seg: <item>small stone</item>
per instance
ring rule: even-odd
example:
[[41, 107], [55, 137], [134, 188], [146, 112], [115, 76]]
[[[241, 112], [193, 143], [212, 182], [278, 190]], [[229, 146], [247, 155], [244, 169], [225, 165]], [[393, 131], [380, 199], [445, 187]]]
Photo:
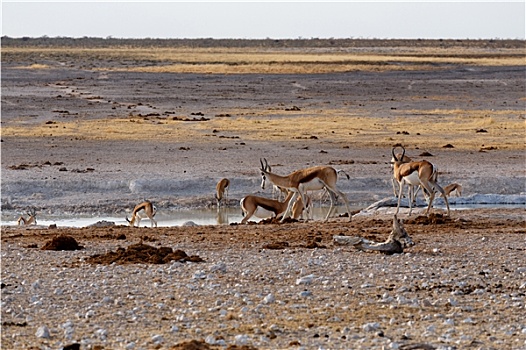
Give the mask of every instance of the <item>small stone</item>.
[[299, 295], [299, 296], [304, 298], [312, 296], [312, 292], [310, 291], [305, 290], [305, 291], [300, 292]]
[[208, 335], [205, 339], [205, 341], [207, 344], [214, 345], [216, 344], [216, 338], [212, 335]]
[[248, 343], [249, 337], [247, 335], [241, 334], [235, 336], [235, 341], [236, 345], [241, 345], [239, 346], [246, 345]]
[[263, 303], [265, 304], [269, 304], [275, 302], [275, 298], [271, 292], [270, 294], [269, 294], [263, 299]]
[[380, 329], [380, 324], [376, 322], [372, 323], [368, 323], [363, 325], [362, 328], [365, 332], [371, 332], [376, 331]]
[[296, 280], [296, 284], [298, 285], [303, 284], [311, 284], [315, 276], [312, 274], [310, 275], [304, 276]]
[[100, 338], [98, 339], [105, 340], [107, 338], [108, 332], [106, 329], [99, 329], [94, 333]]
[[199, 270], [195, 272], [194, 271], [193, 279], [205, 279], [207, 276], [206, 272]]
[[215, 264], [210, 267], [209, 270], [211, 272], [223, 272], [223, 273], [227, 271], [227, 267], [225, 263], [220, 262], [220, 263]]
[[455, 324], [454, 320], [452, 319], [446, 319], [444, 322], [444, 324], [451, 326], [454, 326]]
[[50, 338], [50, 334], [49, 330], [46, 326], [42, 326], [38, 328], [35, 334], [36, 337], [38, 338], [42, 338], [46, 339]]
[[421, 303], [422, 307], [432, 307], [433, 305], [428, 299], [424, 299]]
[[164, 339], [162, 335], [157, 334], [157, 335], [152, 336], [152, 341], [156, 344], [160, 344], [164, 342]]

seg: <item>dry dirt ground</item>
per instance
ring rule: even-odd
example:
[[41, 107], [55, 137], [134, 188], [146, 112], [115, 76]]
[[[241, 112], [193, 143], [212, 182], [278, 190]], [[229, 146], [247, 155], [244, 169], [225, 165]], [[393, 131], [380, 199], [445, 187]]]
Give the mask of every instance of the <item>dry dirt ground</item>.
[[[358, 217], [349, 223], [346, 217], [327, 222], [131, 229], [127, 227], [69, 229], [39, 229], [3, 228], [2, 237], [2, 348], [51, 348], [79, 344], [84, 348], [162, 348], [193, 349], [192, 339], [204, 348], [283, 349], [287, 348], [362, 349], [436, 349], [472, 348], [477, 349], [522, 349], [526, 347], [526, 282], [524, 209], [491, 210], [457, 211], [451, 219], [436, 215], [406, 220], [405, 227], [416, 244], [401, 254], [386, 256], [333, 244], [332, 235], [360, 236], [379, 242], [385, 240], [391, 227], [391, 215], [378, 215], [373, 218]], [[72, 251], [40, 250], [62, 235], [71, 236], [84, 249]], [[138, 244], [149, 246], [144, 255], [132, 253]], [[47, 327], [50, 336], [37, 336], [42, 327]], [[194, 262], [176, 262], [181, 257], [194, 257]], [[161, 260], [170, 253], [179, 257]]]
[[[102, 57], [91, 58], [21, 54], [14, 56], [2, 53], [2, 220], [15, 218], [33, 206], [41, 216], [80, 213], [125, 215], [135, 203], [148, 197], [162, 210], [212, 206], [215, 183], [222, 177], [231, 178], [230, 206], [237, 206], [242, 195], [259, 192], [259, 158], [266, 157], [277, 173], [284, 174], [303, 167], [324, 164], [343, 169], [352, 177], [337, 183], [355, 207], [364, 207], [391, 194], [390, 148], [400, 142], [415, 159], [425, 152], [440, 169], [440, 183], [462, 182], [466, 196], [474, 193], [513, 195], [524, 193], [525, 164], [524, 145], [525, 96], [524, 65], [471, 65], [441, 62], [415, 69], [391, 61], [392, 69], [315, 74], [217, 74], [125, 71], [138, 63]], [[525, 209], [498, 209], [453, 210], [450, 219], [439, 215], [417, 218], [421, 211], [405, 221], [405, 227], [416, 244], [401, 254], [386, 256], [333, 244], [332, 235], [360, 236], [383, 242], [391, 229], [392, 211], [320, 222], [131, 229], [127, 227], [84, 228], [2, 227], [2, 349], [78, 347], [85, 349], [217, 349], [286, 349], [412, 349], [423, 348], [526, 349], [526, 309]], [[60, 235], [72, 236], [83, 249], [72, 251], [41, 250], [52, 238]], [[126, 258], [134, 246], [148, 257], [161, 253], [165, 255], [133, 264]]]

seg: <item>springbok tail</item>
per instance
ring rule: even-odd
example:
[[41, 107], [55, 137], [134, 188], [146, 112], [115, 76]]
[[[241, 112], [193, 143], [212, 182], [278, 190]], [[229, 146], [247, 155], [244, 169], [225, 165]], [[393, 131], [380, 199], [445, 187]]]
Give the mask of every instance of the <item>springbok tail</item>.
[[336, 170], [338, 175], [341, 173], [342, 173], [346, 176], [349, 181], [350, 179], [350, 178], [349, 174], [344, 171], [345, 170], [339, 169], [341, 170]]

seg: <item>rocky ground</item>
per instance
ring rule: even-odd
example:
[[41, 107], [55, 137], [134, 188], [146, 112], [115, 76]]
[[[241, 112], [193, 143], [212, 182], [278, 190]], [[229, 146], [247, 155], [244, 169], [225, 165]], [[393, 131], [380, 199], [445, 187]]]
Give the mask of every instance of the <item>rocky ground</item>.
[[[385, 241], [392, 223], [391, 216], [359, 217], [350, 222], [344, 217], [327, 222], [131, 229], [127, 227], [70, 229], [41, 229], [3, 228], [2, 240], [2, 348], [57, 348], [78, 343], [83, 348], [113, 349], [192, 348], [194, 339], [203, 348], [283, 349], [287, 348], [322, 349], [446, 349], [465, 348], [488, 349], [520, 349], [526, 347], [526, 282], [524, 209], [508, 210], [474, 210], [458, 212], [450, 219], [438, 215], [414, 217], [405, 221], [405, 227], [415, 243], [402, 254], [388, 255], [360, 251], [333, 243], [333, 235], [361, 236], [377, 242]], [[136, 261], [131, 249], [141, 244], [170, 251], [181, 250], [203, 262], [155, 261], [152, 252]], [[41, 250], [60, 234], [73, 237], [83, 249], [72, 251]]]
[[[449, 219], [438, 209], [427, 219], [419, 208], [410, 219], [402, 210], [406, 228], [416, 245], [396, 255], [363, 252], [333, 243], [333, 235], [361, 236], [379, 242], [385, 240], [392, 226], [393, 209], [385, 209], [349, 218], [334, 217], [329, 221], [157, 228], [99, 227], [2, 227], [2, 349], [36, 348], [129, 349], [251, 349], [312, 348], [395, 349], [439, 348], [526, 349], [526, 320], [525, 207], [512, 209], [453, 210]], [[440, 168], [439, 183], [462, 182], [465, 195], [524, 195], [524, 66], [470, 66], [442, 63], [425, 70], [352, 71], [330, 74], [190, 74], [103, 71], [104, 67], [126, 66], [126, 62], [76, 61], [52, 62], [34, 57], [12, 61], [2, 55], [2, 221], [15, 219], [32, 207], [41, 215], [126, 215], [136, 203], [146, 198], [155, 201], [160, 211], [214, 206], [214, 184], [224, 176], [231, 180], [229, 207], [238, 207], [239, 199], [248, 193], [271, 194], [260, 189], [259, 158], [266, 157], [276, 173], [284, 174], [303, 167], [325, 164], [347, 171], [351, 180], [340, 178], [337, 184], [357, 209], [391, 195], [391, 147], [402, 143], [412, 158], [426, 157]], [[83, 249], [71, 251], [41, 250], [60, 234], [72, 237]]]

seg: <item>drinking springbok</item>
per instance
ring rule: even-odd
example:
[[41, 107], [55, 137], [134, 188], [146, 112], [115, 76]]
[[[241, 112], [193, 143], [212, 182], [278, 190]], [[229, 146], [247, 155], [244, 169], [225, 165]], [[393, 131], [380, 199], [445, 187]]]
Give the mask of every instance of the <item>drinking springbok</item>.
[[227, 199], [228, 195], [228, 190], [230, 183], [229, 179], [225, 178], [224, 178], [219, 181], [218, 182], [216, 186], [216, 192], [215, 197], [217, 202], [217, 206], [219, 209], [222, 199], [223, 201], [223, 198]]
[[151, 222], [151, 227], [157, 227], [157, 223], [154, 219], [157, 209], [150, 201], [146, 200], [145, 201], [135, 206], [132, 213], [132, 217], [130, 221], [126, 215], [126, 219], [129, 223], [129, 226], [134, 227], [136, 222], [139, 227], [141, 219], [148, 217]]

